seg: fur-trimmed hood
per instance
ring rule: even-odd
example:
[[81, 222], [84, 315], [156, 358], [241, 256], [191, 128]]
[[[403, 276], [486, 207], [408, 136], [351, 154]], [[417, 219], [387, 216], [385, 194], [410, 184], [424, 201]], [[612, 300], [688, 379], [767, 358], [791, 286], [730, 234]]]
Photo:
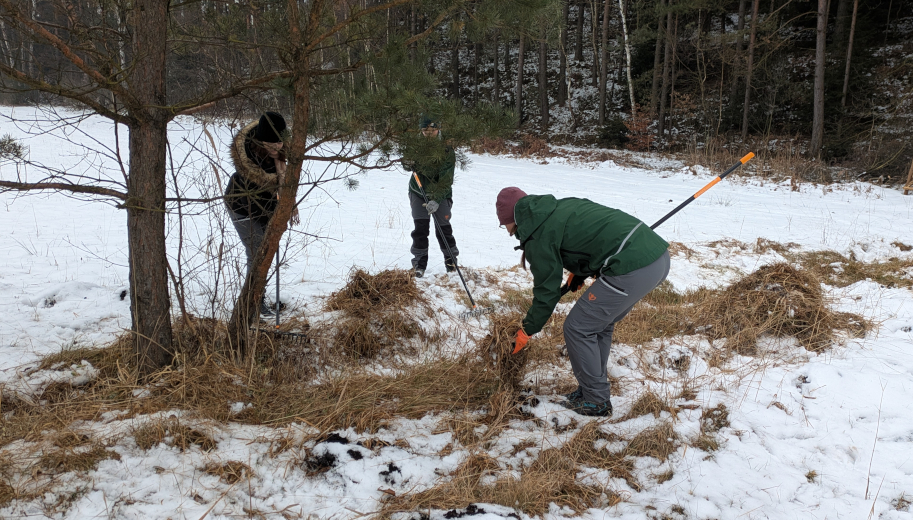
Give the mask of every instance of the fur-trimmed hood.
[[248, 157], [245, 151], [245, 142], [248, 136], [257, 126], [259, 122], [255, 121], [244, 127], [235, 135], [231, 149], [231, 158], [237, 172], [248, 180], [263, 188], [274, 187], [279, 185], [278, 174], [272, 173], [268, 173]]

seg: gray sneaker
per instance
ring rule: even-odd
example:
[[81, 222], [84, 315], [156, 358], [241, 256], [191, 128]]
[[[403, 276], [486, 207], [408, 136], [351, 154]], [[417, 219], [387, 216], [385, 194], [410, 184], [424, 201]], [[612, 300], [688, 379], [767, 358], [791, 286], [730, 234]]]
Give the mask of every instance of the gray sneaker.
[[413, 272], [414, 272], [414, 277], [419, 278], [423, 277], [425, 270], [424, 268], [415, 268]]

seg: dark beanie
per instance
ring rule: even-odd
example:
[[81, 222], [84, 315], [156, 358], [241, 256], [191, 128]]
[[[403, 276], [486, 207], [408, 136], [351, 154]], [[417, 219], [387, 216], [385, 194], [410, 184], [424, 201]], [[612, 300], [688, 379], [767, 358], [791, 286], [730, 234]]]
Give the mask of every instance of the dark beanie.
[[260, 118], [253, 137], [260, 142], [275, 143], [282, 141], [280, 135], [286, 128], [286, 122], [282, 115], [270, 111], [263, 114]]
[[497, 216], [501, 225], [505, 225], [515, 223], [514, 214], [514, 209], [516, 204], [519, 200], [528, 195], [523, 191], [516, 187], [508, 187], [501, 190], [496, 199], [496, 210]]
[[424, 129], [429, 128], [438, 129], [440, 126], [439, 121], [431, 116], [422, 113], [420, 120], [420, 129]]

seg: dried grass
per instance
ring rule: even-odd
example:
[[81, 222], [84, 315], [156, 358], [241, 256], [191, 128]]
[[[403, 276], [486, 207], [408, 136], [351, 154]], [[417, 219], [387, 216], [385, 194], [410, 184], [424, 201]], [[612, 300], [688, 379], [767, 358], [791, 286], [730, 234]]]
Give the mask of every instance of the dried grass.
[[133, 433], [136, 444], [143, 450], [147, 450], [162, 443], [172, 446], [184, 451], [195, 445], [204, 451], [211, 451], [217, 447], [216, 441], [208, 434], [181, 423], [177, 418], [172, 417], [167, 419], [149, 422], [135, 429]]
[[651, 391], [646, 391], [636, 400], [629, 411], [623, 416], [612, 422], [623, 422], [635, 418], [650, 414], [659, 419], [661, 412], [665, 411], [675, 415], [675, 410], [667, 402]]
[[53, 475], [77, 471], [88, 471], [93, 469], [103, 460], [111, 459], [120, 460], [120, 455], [113, 451], [107, 450], [104, 446], [96, 444], [87, 449], [76, 448], [55, 450], [45, 453], [39, 458], [38, 467], [44, 474]]
[[844, 287], [861, 281], [870, 280], [886, 287], [892, 288], [896, 287], [909, 288], [913, 287], [913, 258], [902, 259], [898, 258], [891, 258], [883, 262], [863, 262], [856, 260], [853, 256], [847, 257], [832, 251], [817, 251], [798, 254], [793, 258], [807, 270], [814, 273], [825, 283], [839, 287]]
[[220, 480], [228, 484], [235, 484], [241, 481], [250, 479], [254, 474], [251, 468], [247, 464], [237, 461], [228, 461], [223, 463], [212, 462], [203, 467], [203, 471], [208, 474], [219, 477]]
[[715, 433], [726, 427], [730, 426], [728, 407], [721, 403], [715, 407], [703, 409], [701, 415], [701, 432], [706, 433]]
[[[423, 335], [423, 331], [414, 317], [416, 305], [423, 304], [427, 305], [427, 301], [416, 286], [414, 276], [407, 270], [386, 270], [373, 275], [361, 269], [354, 269], [344, 287], [330, 296], [326, 305], [327, 310], [341, 312], [343, 317], [330, 325], [334, 346], [342, 352], [356, 358], [372, 358], [383, 352], [387, 352], [402, 344], [404, 340]], [[327, 335], [318, 330], [316, 335]]]
[[486, 475], [492, 475], [499, 471], [498, 463], [486, 455], [473, 455], [451, 475], [449, 480], [424, 492], [392, 498], [384, 506], [382, 516], [388, 517], [396, 512], [460, 509], [476, 503], [491, 503], [513, 508], [531, 516], [541, 516], [548, 512], [551, 503], [570, 508], [579, 514], [594, 506], [617, 504], [620, 499], [616, 494], [610, 492], [604, 493], [599, 487], [579, 484], [576, 479], [577, 467], [576, 462], [560, 449], [544, 449], [535, 461], [521, 471], [520, 476], [502, 476], [490, 484], [483, 484], [479, 481]]
[[641, 487], [634, 474], [634, 461], [628, 458], [624, 452], [611, 452], [604, 446], [596, 450], [596, 441], [617, 442], [623, 440], [615, 434], [607, 434], [600, 428], [598, 422], [589, 422], [569, 441], [561, 449], [564, 453], [581, 465], [609, 471], [612, 477], [620, 478], [626, 481], [630, 487], [636, 491], [640, 491]]
[[7, 504], [18, 497], [18, 495], [13, 487], [6, 482], [0, 479], [0, 506], [3, 506]]
[[822, 291], [819, 279], [810, 271], [797, 269], [786, 263], [766, 265], [715, 295], [702, 310], [711, 326], [705, 333], [712, 339], [726, 339], [727, 350], [750, 355], [755, 353], [758, 339], [763, 335], [778, 337], [794, 337], [802, 346], [811, 351], [818, 352], [830, 346], [834, 339], [834, 330], [847, 329], [866, 323], [857, 316], [834, 312], [830, 309]]
[[479, 355], [488, 362], [489, 366], [498, 376], [499, 380], [504, 388], [519, 392], [525, 373], [529, 347], [516, 354], [512, 354], [516, 336], [521, 327], [524, 314], [519, 312], [504, 314], [495, 314], [490, 316], [489, 333], [479, 342], [477, 347]]
[[676, 449], [678, 441], [678, 436], [673, 427], [672, 422], [666, 421], [656, 426], [643, 430], [630, 440], [627, 446], [622, 453], [629, 456], [642, 457], [650, 457], [655, 458], [661, 461], [665, 461]]

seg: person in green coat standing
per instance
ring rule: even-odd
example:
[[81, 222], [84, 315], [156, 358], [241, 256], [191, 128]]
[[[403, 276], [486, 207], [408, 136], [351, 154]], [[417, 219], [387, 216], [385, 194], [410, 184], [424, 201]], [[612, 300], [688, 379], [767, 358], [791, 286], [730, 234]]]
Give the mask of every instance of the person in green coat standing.
[[[454, 149], [448, 145], [444, 145], [443, 157], [439, 158], [419, 155], [407, 152], [402, 161], [404, 168], [418, 175], [428, 200], [426, 204], [414, 176], [410, 175], [409, 191], [410, 207], [414, 225], [411, 250], [413, 271], [416, 277], [422, 277], [427, 269], [429, 249], [429, 237], [431, 225], [431, 218], [437, 218], [441, 230], [436, 230], [437, 241], [444, 256], [446, 272], [453, 272], [456, 268], [456, 257], [459, 253], [453, 233], [451, 222], [453, 201], [452, 194], [456, 157]], [[426, 139], [442, 139], [439, 122], [427, 116], [421, 116], [420, 131]], [[448, 256], [448, 244], [453, 257]]]
[[[670, 270], [669, 244], [641, 221], [627, 213], [580, 198], [557, 199], [551, 195], [528, 195], [517, 187], [502, 189], [497, 198], [496, 209], [500, 225], [518, 239], [534, 278], [533, 301], [516, 336], [514, 355], [524, 349], [529, 338], [541, 330], [553, 312], [565, 288], [577, 292], [588, 277], [597, 278], [577, 301], [564, 323], [564, 337], [573, 372], [578, 382], [578, 388], [566, 396], [565, 407], [583, 415], [608, 416], [612, 413], [607, 367], [614, 326], [627, 315], [638, 301], [665, 280]], [[569, 271], [566, 285], [562, 286], [565, 270]]]

